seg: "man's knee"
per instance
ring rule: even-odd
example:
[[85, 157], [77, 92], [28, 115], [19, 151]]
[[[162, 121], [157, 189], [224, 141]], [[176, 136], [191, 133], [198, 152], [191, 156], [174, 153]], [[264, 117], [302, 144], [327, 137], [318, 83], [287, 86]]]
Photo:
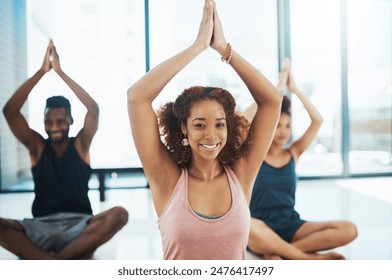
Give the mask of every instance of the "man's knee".
[[96, 216], [90, 221], [87, 231], [93, 236], [107, 236], [111, 237], [121, 229], [128, 221], [128, 212], [124, 208], [120, 206], [116, 206]]
[[[96, 219], [94, 223], [98, 223], [100, 224], [99, 228], [104, 231], [108, 233], [116, 232], [122, 228], [128, 221], [128, 213], [124, 208], [120, 206], [116, 206], [108, 210], [103, 213], [96, 216]], [[99, 218], [97, 217], [100, 216]]]
[[122, 228], [126, 223], [127, 225], [129, 215], [125, 208], [124, 208], [120, 206], [116, 206], [111, 209], [111, 215], [114, 223]]

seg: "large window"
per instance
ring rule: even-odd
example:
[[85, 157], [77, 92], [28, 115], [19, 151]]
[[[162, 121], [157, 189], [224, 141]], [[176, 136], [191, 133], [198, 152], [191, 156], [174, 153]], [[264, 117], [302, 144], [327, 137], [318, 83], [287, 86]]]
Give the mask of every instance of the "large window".
[[[127, 111], [126, 92], [129, 86], [145, 73], [145, 41], [144, 2], [139, 0], [107, 1], [28, 1], [29, 7], [28, 27], [29, 41], [29, 77], [41, 66], [43, 57], [49, 38], [53, 38], [59, 54], [62, 67], [65, 72], [85, 89], [98, 102], [100, 109], [100, 122], [98, 131], [91, 148], [91, 157], [92, 167], [131, 167], [140, 165], [131, 137]], [[61, 94], [70, 99], [75, 122], [71, 128], [70, 134], [74, 136], [79, 130], [83, 124], [85, 109], [70, 90], [55, 73], [49, 73], [37, 86], [29, 97], [30, 125], [44, 136], [43, 123], [43, 114], [45, 99], [50, 96]]]
[[[299, 176], [335, 176], [369, 173], [392, 173], [392, 14], [392, 0], [250, 0], [244, 1], [226, 0], [217, 2], [219, 13], [227, 39], [237, 51], [254, 65], [269, 79], [276, 84], [279, 70], [278, 64], [285, 55], [291, 57], [295, 79], [299, 86], [321, 112], [325, 121], [310, 149], [303, 156], [297, 167]], [[90, 93], [99, 104], [101, 113], [99, 129], [91, 147], [92, 168], [105, 168], [140, 167], [140, 162], [133, 143], [128, 120], [126, 90], [149, 69], [192, 44], [196, 38], [201, 18], [203, 1], [165, 0], [72, 1], [52, 0], [35, 1], [26, 1], [27, 51], [28, 77], [32, 76], [41, 66], [49, 38], [53, 38], [60, 56], [61, 65], [66, 73]], [[226, 88], [235, 96], [239, 110], [245, 110], [253, 101], [244, 84], [230, 66], [220, 61], [219, 54], [209, 48], [170, 82], [153, 105], [157, 108], [165, 102], [171, 101], [186, 88], [195, 85], [217, 86]], [[71, 128], [70, 135], [74, 137], [82, 126], [85, 109], [70, 90], [56, 74], [52, 72], [44, 77], [30, 95], [26, 115], [32, 128], [44, 135], [43, 112], [46, 98], [53, 95], [63, 95], [70, 99], [75, 122]], [[293, 108], [293, 139], [299, 137], [310, 122], [302, 103], [292, 94]], [[2, 153], [3, 162], [13, 162]]]
[[[291, 36], [291, 53], [294, 74], [300, 86], [323, 115], [325, 121], [313, 145], [304, 155], [298, 165], [298, 173], [303, 176], [350, 175], [361, 173], [390, 173], [392, 169], [392, 16], [392, 1], [388, 0], [333, 0], [329, 1], [319, 0], [290, 0], [290, 30], [286, 30]], [[297, 99], [293, 96], [293, 133], [294, 139], [302, 134], [309, 121], [307, 114]]]
[[[21, 83], [25, 81], [27, 73], [26, 60], [26, 6], [25, 1], [20, 1], [4, 0], [0, 2], [0, 108], [3, 108], [12, 93]], [[27, 150], [13, 135], [1, 111], [0, 113], [0, 190], [5, 186], [11, 186], [16, 184], [23, 178], [29, 178], [30, 174], [30, 162]], [[23, 114], [27, 114], [27, 106], [23, 106], [22, 110]]]
[[392, 168], [392, 40], [392, 0], [379, 0], [375, 1], [365, 0], [358, 1], [350, 0], [347, 7], [348, 15], [347, 19], [348, 27], [348, 81], [350, 132], [350, 147], [349, 160], [350, 172], [358, 173], [391, 172]]
[[[220, 18], [222, 22], [226, 39], [232, 44], [233, 48], [252, 63], [270, 79], [276, 81], [278, 74], [276, 0], [262, 1], [247, 1], [243, 3], [233, 0], [224, 0], [217, 3]], [[193, 43], [196, 38], [202, 14], [203, 1], [166, 0], [167, 1], [150, 0], [150, 24], [151, 68]], [[252, 102], [252, 98], [245, 86], [233, 69], [220, 61], [220, 55], [210, 48], [194, 61], [169, 83], [164, 92], [157, 100], [157, 106], [169, 100], [173, 101], [185, 88], [196, 85], [218, 86], [228, 89], [236, 98], [239, 110], [243, 110]]]
[[[341, 136], [341, 76], [340, 33], [340, 0], [327, 1], [321, 0], [291, 0], [290, 5], [290, 28], [292, 64], [294, 77], [299, 86], [324, 117], [324, 122], [316, 139], [309, 150], [305, 152], [298, 164], [298, 173], [303, 176], [326, 175], [337, 175], [342, 173]], [[296, 96], [292, 96], [293, 124], [293, 138], [295, 139], [302, 135], [310, 120], [302, 105]]]
[[[90, 93], [100, 106], [100, 125], [91, 150], [92, 167], [135, 167], [141, 165], [132, 141], [126, 106], [126, 92], [129, 86], [144, 74], [146, 69], [145, 20], [145, 10], [144, 1], [134, 0], [117, 1], [115, 4], [109, 1], [57, 1], [31, 1], [29, 19], [29, 73], [30, 77], [41, 66], [42, 60], [49, 38], [53, 38], [58, 50], [62, 67], [70, 76]], [[264, 1], [248, 1], [245, 13], [237, 13], [244, 6], [234, 0], [218, 3], [221, 17], [227, 38], [232, 44], [234, 48], [253, 63], [271, 79], [276, 79], [277, 71], [276, 5], [274, 0]], [[149, 5], [149, 16], [150, 34], [149, 39], [151, 68], [193, 43], [196, 38], [202, 13], [203, 1], [164, 0], [166, 1], [150, 0]], [[208, 85], [228, 88], [238, 99], [238, 109], [243, 110], [251, 101], [251, 97], [244, 85], [231, 68], [220, 61], [220, 55], [210, 49], [197, 59], [170, 83], [156, 102], [157, 108], [163, 101], [172, 100], [185, 88], [194, 85]], [[50, 73], [36, 87], [30, 97], [30, 125], [44, 135], [43, 124], [44, 99], [55, 94], [61, 94], [71, 99], [75, 122], [70, 133], [74, 136], [82, 125], [85, 110], [69, 89], [54, 73]]]

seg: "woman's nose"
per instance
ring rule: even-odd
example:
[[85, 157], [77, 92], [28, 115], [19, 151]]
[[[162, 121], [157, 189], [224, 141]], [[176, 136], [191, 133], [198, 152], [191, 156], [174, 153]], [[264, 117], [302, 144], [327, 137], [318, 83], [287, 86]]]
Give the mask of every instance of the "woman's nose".
[[216, 129], [213, 127], [211, 128], [206, 129], [205, 137], [208, 138], [214, 138], [216, 135]]

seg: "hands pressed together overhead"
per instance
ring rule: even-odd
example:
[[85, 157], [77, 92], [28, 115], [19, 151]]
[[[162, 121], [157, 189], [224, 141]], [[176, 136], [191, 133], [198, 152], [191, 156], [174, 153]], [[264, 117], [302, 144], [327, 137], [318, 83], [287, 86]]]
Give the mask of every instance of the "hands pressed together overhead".
[[295, 94], [299, 91], [299, 90], [295, 81], [293, 77], [292, 71], [291, 64], [290, 60], [287, 58], [285, 58], [283, 64], [282, 70], [280, 73], [279, 78], [279, 82], [277, 86], [278, 90], [282, 91], [285, 87], [291, 92]]
[[222, 25], [218, 15], [215, 1], [209, 0], [205, 0], [203, 12], [203, 16], [200, 25], [198, 35], [195, 42], [196, 44], [200, 44], [205, 50], [209, 46], [216, 50], [219, 54], [223, 55], [225, 51], [227, 46], [227, 42], [224, 35]]
[[50, 71], [52, 69], [57, 72], [61, 71], [60, 61], [59, 60], [59, 56], [57, 52], [52, 39], [51, 39], [47, 48], [42, 66], [41, 68], [45, 73]]

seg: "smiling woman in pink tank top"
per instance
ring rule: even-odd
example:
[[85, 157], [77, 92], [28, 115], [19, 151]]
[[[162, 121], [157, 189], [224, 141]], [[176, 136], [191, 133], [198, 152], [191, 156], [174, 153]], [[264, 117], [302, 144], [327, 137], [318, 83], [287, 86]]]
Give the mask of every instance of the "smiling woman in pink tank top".
[[[133, 138], [152, 192], [154, 205], [158, 216], [158, 226], [161, 233], [164, 259], [244, 259], [250, 228], [250, 215], [248, 206], [254, 181], [273, 137], [279, 115], [282, 97], [276, 89], [259, 71], [232, 49], [231, 45], [226, 41], [214, 1], [205, 0], [203, 15], [196, 40], [186, 49], [155, 67], [128, 89], [128, 109]], [[161, 107], [156, 115], [152, 103], [169, 81], [209, 46], [218, 52], [222, 61], [231, 66], [247, 86], [257, 105], [256, 113], [251, 123], [235, 112], [235, 100], [227, 90], [221, 88], [196, 86], [184, 90], [174, 102], [170, 102]]]

